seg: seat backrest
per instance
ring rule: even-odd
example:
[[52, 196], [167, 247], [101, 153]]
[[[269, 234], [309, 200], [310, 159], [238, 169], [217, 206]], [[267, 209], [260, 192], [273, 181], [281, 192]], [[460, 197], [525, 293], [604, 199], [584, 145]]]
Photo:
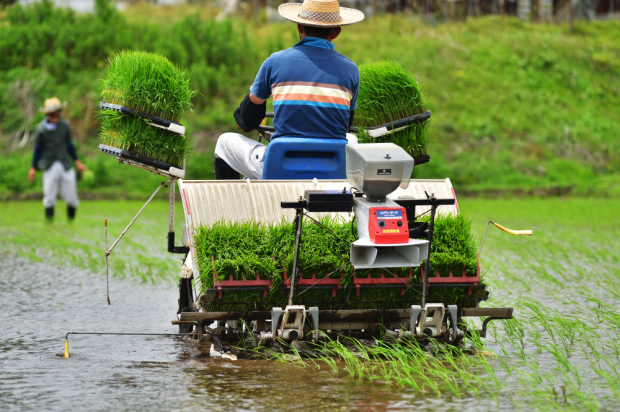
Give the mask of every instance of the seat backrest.
[[321, 179], [346, 179], [346, 159], [345, 148], [347, 143], [346, 139], [295, 138], [294, 138], [280, 137], [271, 141], [267, 147], [264, 158], [263, 179], [276, 180]]

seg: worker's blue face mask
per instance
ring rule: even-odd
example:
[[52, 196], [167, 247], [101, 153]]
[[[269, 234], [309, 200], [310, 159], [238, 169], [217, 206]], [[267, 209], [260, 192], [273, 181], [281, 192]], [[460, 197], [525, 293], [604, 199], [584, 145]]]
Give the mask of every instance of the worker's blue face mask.
[[48, 117], [46, 117], [43, 124], [44, 128], [49, 131], [54, 131], [57, 127], [57, 122], [53, 123], [52, 123], [48, 121]]

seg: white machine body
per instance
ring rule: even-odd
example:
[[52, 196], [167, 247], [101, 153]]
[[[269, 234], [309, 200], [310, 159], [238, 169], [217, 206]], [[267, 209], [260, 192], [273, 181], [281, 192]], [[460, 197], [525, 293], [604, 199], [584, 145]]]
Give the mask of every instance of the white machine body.
[[399, 187], [407, 189], [414, 164], [413, 158], [402, 148], [392, 143], [373, 143], [369, 144], [346, 145], [346, 157], [347, 179], [350, 184], [364, 192], [370, 201], [385, 201], [386, 196], [394, 191]]

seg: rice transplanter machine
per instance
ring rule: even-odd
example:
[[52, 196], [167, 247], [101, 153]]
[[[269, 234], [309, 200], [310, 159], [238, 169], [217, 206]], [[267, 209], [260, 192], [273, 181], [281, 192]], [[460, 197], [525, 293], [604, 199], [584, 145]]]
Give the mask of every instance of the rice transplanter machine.
[[[512, 319], [512, 308], [480, 308], [479, 303], [489, 297], [486, 286], [480, 282], [480, 260], [475, 277], [451, 273], [446, 278], [430, 271], [430, 254], [436, 213], [457, 213], [456, 197], [449, 180], [410, 180], [415, 161], [401, 148], [391, 143], [346, 145], [347, 180], [246, 181], [186, 181], [178, 179], [186, 222], [186, 245], [190, 249], [181, 272], [178, 320], [172, 321], [184, 332], [195, 331], [200, 338], [208, 338], [218, 346], [234, 345], [241, 340], [269, 345], [279, 341], [314, 341], [341, 336], [375, 339], [388, 335], [394, 338], [408, 337], [420, 341], [432, 339], [458, 344], [466, 335], [486, 336], [486, 326], [492, 319]], [[191, 236], [197, 227], [222, 220], [276, 222], [284, 216], [295, 218], [295, 254], [290, 278], [285, 271], [283, 285], [274, 286], [270, 279], [220, 280], [213, 274], [213, 286], [194, 298], [190, 280], [199, 278], [197, 262]], [[380, 277], [354, 275], [351, 284], [343, 285], [342, 278], [300, 276], [299, 261], [304, 216], [314, 220], [310, 214], [327, 214], [356, 218], [358, 239], [350, 245], [350, 263], [355, 270], [381, 269]], [[266, 301], [238, 302], [238, 309], [230, 310], [231, 303], [223, 300], [225, 293], [243, 291], [264, 291], [264, 297], [273, 286], [286, 290], [287, 300], [274, 305]], [[383, 304], [365, 301], [362, 296], [370, 291], [385, 288], [400, 291], [401, 300]], [[429, 290], [454, 287], [463, 293], [453, 305], [429, 301]], [[310, 289], [328, 289], [333, 299], [325, 302], [307, 302], [301, 296]], [[415, 282], [410, 269], [408, 276], [400, 276], [390, 268], [416, 268], [423, 263], [420, 283]], [[469, 330], [463, 321], [463, 317], [485, 317], [480, 330]], [[431, 215], [427, 222], [416, 221], [416, 211]]]

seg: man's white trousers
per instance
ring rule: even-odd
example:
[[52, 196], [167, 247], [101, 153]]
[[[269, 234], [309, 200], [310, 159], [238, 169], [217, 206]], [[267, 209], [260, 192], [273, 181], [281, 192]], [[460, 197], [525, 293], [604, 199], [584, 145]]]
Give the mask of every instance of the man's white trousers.
[[77, 207], [79, 203], [77, 192], [76, 173], [72, 166], [69, 170], [65, 170], [61, 162], [55, 161], [50, 168], [43, 172], [43, 204], [45, 208], [53, 207], [56, 204], [58, 191], [65, 202], [72, 207]]
[[[241, 134], [235, 133], [224, 133], [218, 139], [215, 150], [215, 157], [224, 160], [230, 167], [244, 176], [251, 179], [261, 179], [263, 171], [263, 159], [267, 146]], [[357, 137], [347, 133], [347, 140], [349, 144], [358, 144]]]

